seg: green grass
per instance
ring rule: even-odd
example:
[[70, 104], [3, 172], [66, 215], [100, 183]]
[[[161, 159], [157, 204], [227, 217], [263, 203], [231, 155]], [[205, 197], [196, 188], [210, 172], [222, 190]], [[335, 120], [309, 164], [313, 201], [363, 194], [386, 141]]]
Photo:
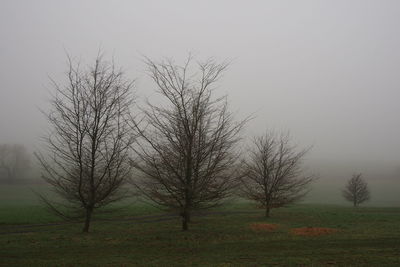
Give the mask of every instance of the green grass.
[[[76, 223], [50, 226], [35, 227], [33, 233], [0, 234], [0, 266], [181, 266], [257, 266], [261, 265], [292, 266], [400, 266], [400, 208], [354, 208], [339, 206], [302, 205], [274, 210], [270, 219], [264, 219], [262, 210], [258, 210], [252, 205], [244, 202], [228, 205], [217, 210], [222, 211], [248, 211], [252, 213], [217, 214], [193, 218], [190, 231], [184, 233], [180, 229], [180, 222], [178, 218], [157, 222], [119, 221], [118, 218], [126, 218], [130, 216], [157, 215], [162, 213], [147, 205], [133, 205], [111, 216], [117, 221], [95, 221], [92, 226], [92, 233], [84, 235], [80, 233], [81, 225]], [[36, 206], [22, 208], [12, 217], [1, 212], [0, 218], [2, 222], [0, 233], [8, 233], [21, 230], [19, 223], [42, 223], [46, 221], [56, 221], [42, 207]], [[322, 236], [295, 236], [289, 232], [293, 227], [327, 227], [339, 229], [338, 233]], [[250, 229], [249, 225], [256, 222], [262, 222], [279, 224], [279, 228], [272, 232], [256, 232]], [[2, 209], [8, 210], [2, 205]]]
[[[47, 187], [36, 185], [32, 186], [8, 185], [0, 187], [0, 266], [240, 266], [400, 266], [400, 208], [369, 207], [353, 208], [349, 206], [321, 205], [306, 204], [273, 210], [270, 219], [263, 218], [263, 211], [255, 208], [250, 202], [239, 202], [228, 204], [214, 211], [219, 213], [194, 217], [190, 231], [182, 232], [179, 218], [168, 217], [163, 221], [154, 221], [155, 217], [138, 220], [126, 220], [130, 218], [142, 218], [146, 216], [159, 216], [166, 214], [149, 205], [127, 201], [113, 214], [96, 214], [90, 234], [85, 235], [80, 232], [82, 225], [78, 223], [67, 223], [46, 226], [26, 227], [26, 225], [56, 223], [61, 220], [48, 212], [32, 191], [47, 193]], [[338, 233], [322, 236], [298, 236], [291, 234], [291, 229], [299, 227], [326, 227], [338, 229]], [[253, 223], [272, 223], [280, 225], [276, 231], [268, 232], [255, 232], [249, 226]]]

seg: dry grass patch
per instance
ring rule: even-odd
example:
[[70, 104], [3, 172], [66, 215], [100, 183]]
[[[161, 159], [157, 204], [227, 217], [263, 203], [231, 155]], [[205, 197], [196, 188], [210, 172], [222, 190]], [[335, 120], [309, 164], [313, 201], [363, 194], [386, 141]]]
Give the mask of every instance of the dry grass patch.
[[338, 229], [330, 228], [312, 227], [305, 227], [301, 228], [295, 228], [291, 230], [291, 234], [303, 236], [317, 236], [331, 234], [335, 233], [339, 231]]

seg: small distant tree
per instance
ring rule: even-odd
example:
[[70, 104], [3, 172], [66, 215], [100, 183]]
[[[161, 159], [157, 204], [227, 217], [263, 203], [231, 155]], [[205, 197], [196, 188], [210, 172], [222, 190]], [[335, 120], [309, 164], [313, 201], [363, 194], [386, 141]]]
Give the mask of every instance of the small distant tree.
[[271, 132], [266, 132], [263, 136], [259, 136], [254, 138], [247, 157], [243, 163], [243, 169], [244, 173], [241, 179], [241, 196], [259, 203], [265, 210], [265, 216], [269, 218], [271, 209], [281, 207], [293, 203], [302, 199], [308, 191], [308, 186], [316, 179], [312, 176], [307, 176], [303, 174], [302, 161], [305, 154], [307, 153], [308, 149], [304, 149], [298, 150], [296, 146], [291, 145], [289, 134], [284, 134], [278, 135]]
[[245, 122], [241, 121], [236, 122], [228, 109], [226, 97], [217, 98], [213, 97], [213, 86], [219, 80], [227, 65], [218, 63], [213, 60], [208, 60], [197, 64], [196, 72], [189, 71], [189, 66], [194, 65], [190, 55], [184, 66], [177, 65], [171, 60], [156, 62], [150, 59], [146, 60], [150, 76], [156, 84], [158, 91], [165, 101], [163, 105], [148, 104], [144, 112], [144, 120], [146, 127], [141, 127], [135, 122], [135, 127], [139, 133], [138, 145], [136, 149], [138, 159], [132, 163], [139, 172], [139, 179], [134, 184], [147, 198], [161, 206], [178, 213], [182, 218], [182, 230], [188, 230], [192, 211], [207, 209], [219, 205], [223, 199], [230, 195], [238, 176], [237, 165], [238, 161], [237, 144], [240, 139], [239, 134]]
[[343, 197], [348, 201], [353, 203], [353, 206], [356, 207], [360, 204], [370, 199], [370, 191], [369, 191], [367, 182], [362, 178], [362, 174], [360, 173], [358, 174], [353, 174], [352, 178], [348, 181], [346, 185], [344, 190], [342, 192]]
[[1, 176], [4, 176], [6, 180], [10, 181], [14, 181], [19, 178], [23, 178], [26, 172], [30, 167], [30, 157], [25, 146], [20, 144], [0, 144], [0, 164]]
[[69, 58], [69, 69], [67, 73], [67, 82], [64, 86], [53, 82], [55, 93], [50, 102], [51, 110], [46, 116], [51, 128], [50, 134], [43, 139], [47, 149], [46, 155], [36, 154], [43, 169], [43, 178], [54, 190], [63, 201], [62, 203], [54, 203], [42, 197], [51, 209], [59, 215], [71, 219], [85, 217], [83, 232], [88, 232], [93, 212], [98, 209], [118, 200], [124, 197], [122, 187], [131, 175], [131, 167], [129, 161], [129, 150], [135, 138], [132, 134], [128, 123], [131, 118], [130, 109], [133, 102], [132, 91], [132, 81], [125, 79], [123, 72], [116, 70], [114, 64], [104, 61], [99, 54], [92, 66], [81, 70], [79, 63], [75, 64]]

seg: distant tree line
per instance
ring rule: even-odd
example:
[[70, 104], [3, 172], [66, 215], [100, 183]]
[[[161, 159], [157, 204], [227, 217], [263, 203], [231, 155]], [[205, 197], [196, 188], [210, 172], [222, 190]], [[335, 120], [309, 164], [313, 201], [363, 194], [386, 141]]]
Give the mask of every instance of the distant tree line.
[[27, 149], [24, 145], [20, 144], [0, 144], [0, 180], [8, 182], [15, 182], [21, 179], [24, 179], [27, 171], [29, 170], [31, 162], [30, 160], [30, 156]]
[[61, 200], [56, 202], [42, 195], [43, 200], [51, 210], [62, 217], [71, 219], [84, 218], [83, 232], [89, 232], [91, 219], [96, 210], [127, 196], [128, 185], [136, 189], [142, 196], [160, 207], [180, 215], [182, 219], [182, 230], [188, 230], [193, 212], [219, 206], [227, 197], [240, 196], [259, 203], [265, 210], [265, 215], [269, 217], [271, 209], [282, 207], [301, 200], [316, 177], [304, 175], [303, 158], [310, 149], [300, 149], [292, 144], [289, 134], [278, 134], [268, 131], [263, 135], [254, 137], [253, 141], [247, 149], [240, 147], [243, 140], [241, 133], [249, 118], [237, 120], [229, 109], [227, 96], [215, 96], [215, 90], [228, 66], [226, 62], [219, 63], [213, 59], [198, 62], [190, 55], [183, 65], [176, 64], [171, 58], [157, 61], [145, 57], [148, 74], [154, 83], [157, 94], [162, 98], [157, 102], [147, 101], [144, 106], [137, 107], [133, 80], [127, 78], [125, 73], [99, 55], [91, 66], [85, 67], [68, 57], [68, 69], [65, 82], [52, 82], [54, 90], [50, 103], [51, 109], [45, 114], [50, 126], [50, 133], [44, 137], [45, 152], [35, 153], [42, 167], [44, 180], [51, 185]]

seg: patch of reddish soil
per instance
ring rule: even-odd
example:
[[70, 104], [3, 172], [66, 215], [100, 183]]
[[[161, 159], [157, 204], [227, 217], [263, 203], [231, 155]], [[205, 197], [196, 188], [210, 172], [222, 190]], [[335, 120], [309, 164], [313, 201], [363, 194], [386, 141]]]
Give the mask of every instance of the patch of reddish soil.
[[280, 225], [274, 224], [258, 223], [254, 223], [250, 225], [250, 228], [255, 231], [272, 231], [276, 230], [279, 226]]
[[291, 233], [295, 235], [308, 236], [317, 236], [322, 235], [331, 234], [335, 233], [339, 231], [338, 229], [330, 228], [309, 227], [308, 227], [303, 227], [305, 228], [295, 228], [291, 230]]

